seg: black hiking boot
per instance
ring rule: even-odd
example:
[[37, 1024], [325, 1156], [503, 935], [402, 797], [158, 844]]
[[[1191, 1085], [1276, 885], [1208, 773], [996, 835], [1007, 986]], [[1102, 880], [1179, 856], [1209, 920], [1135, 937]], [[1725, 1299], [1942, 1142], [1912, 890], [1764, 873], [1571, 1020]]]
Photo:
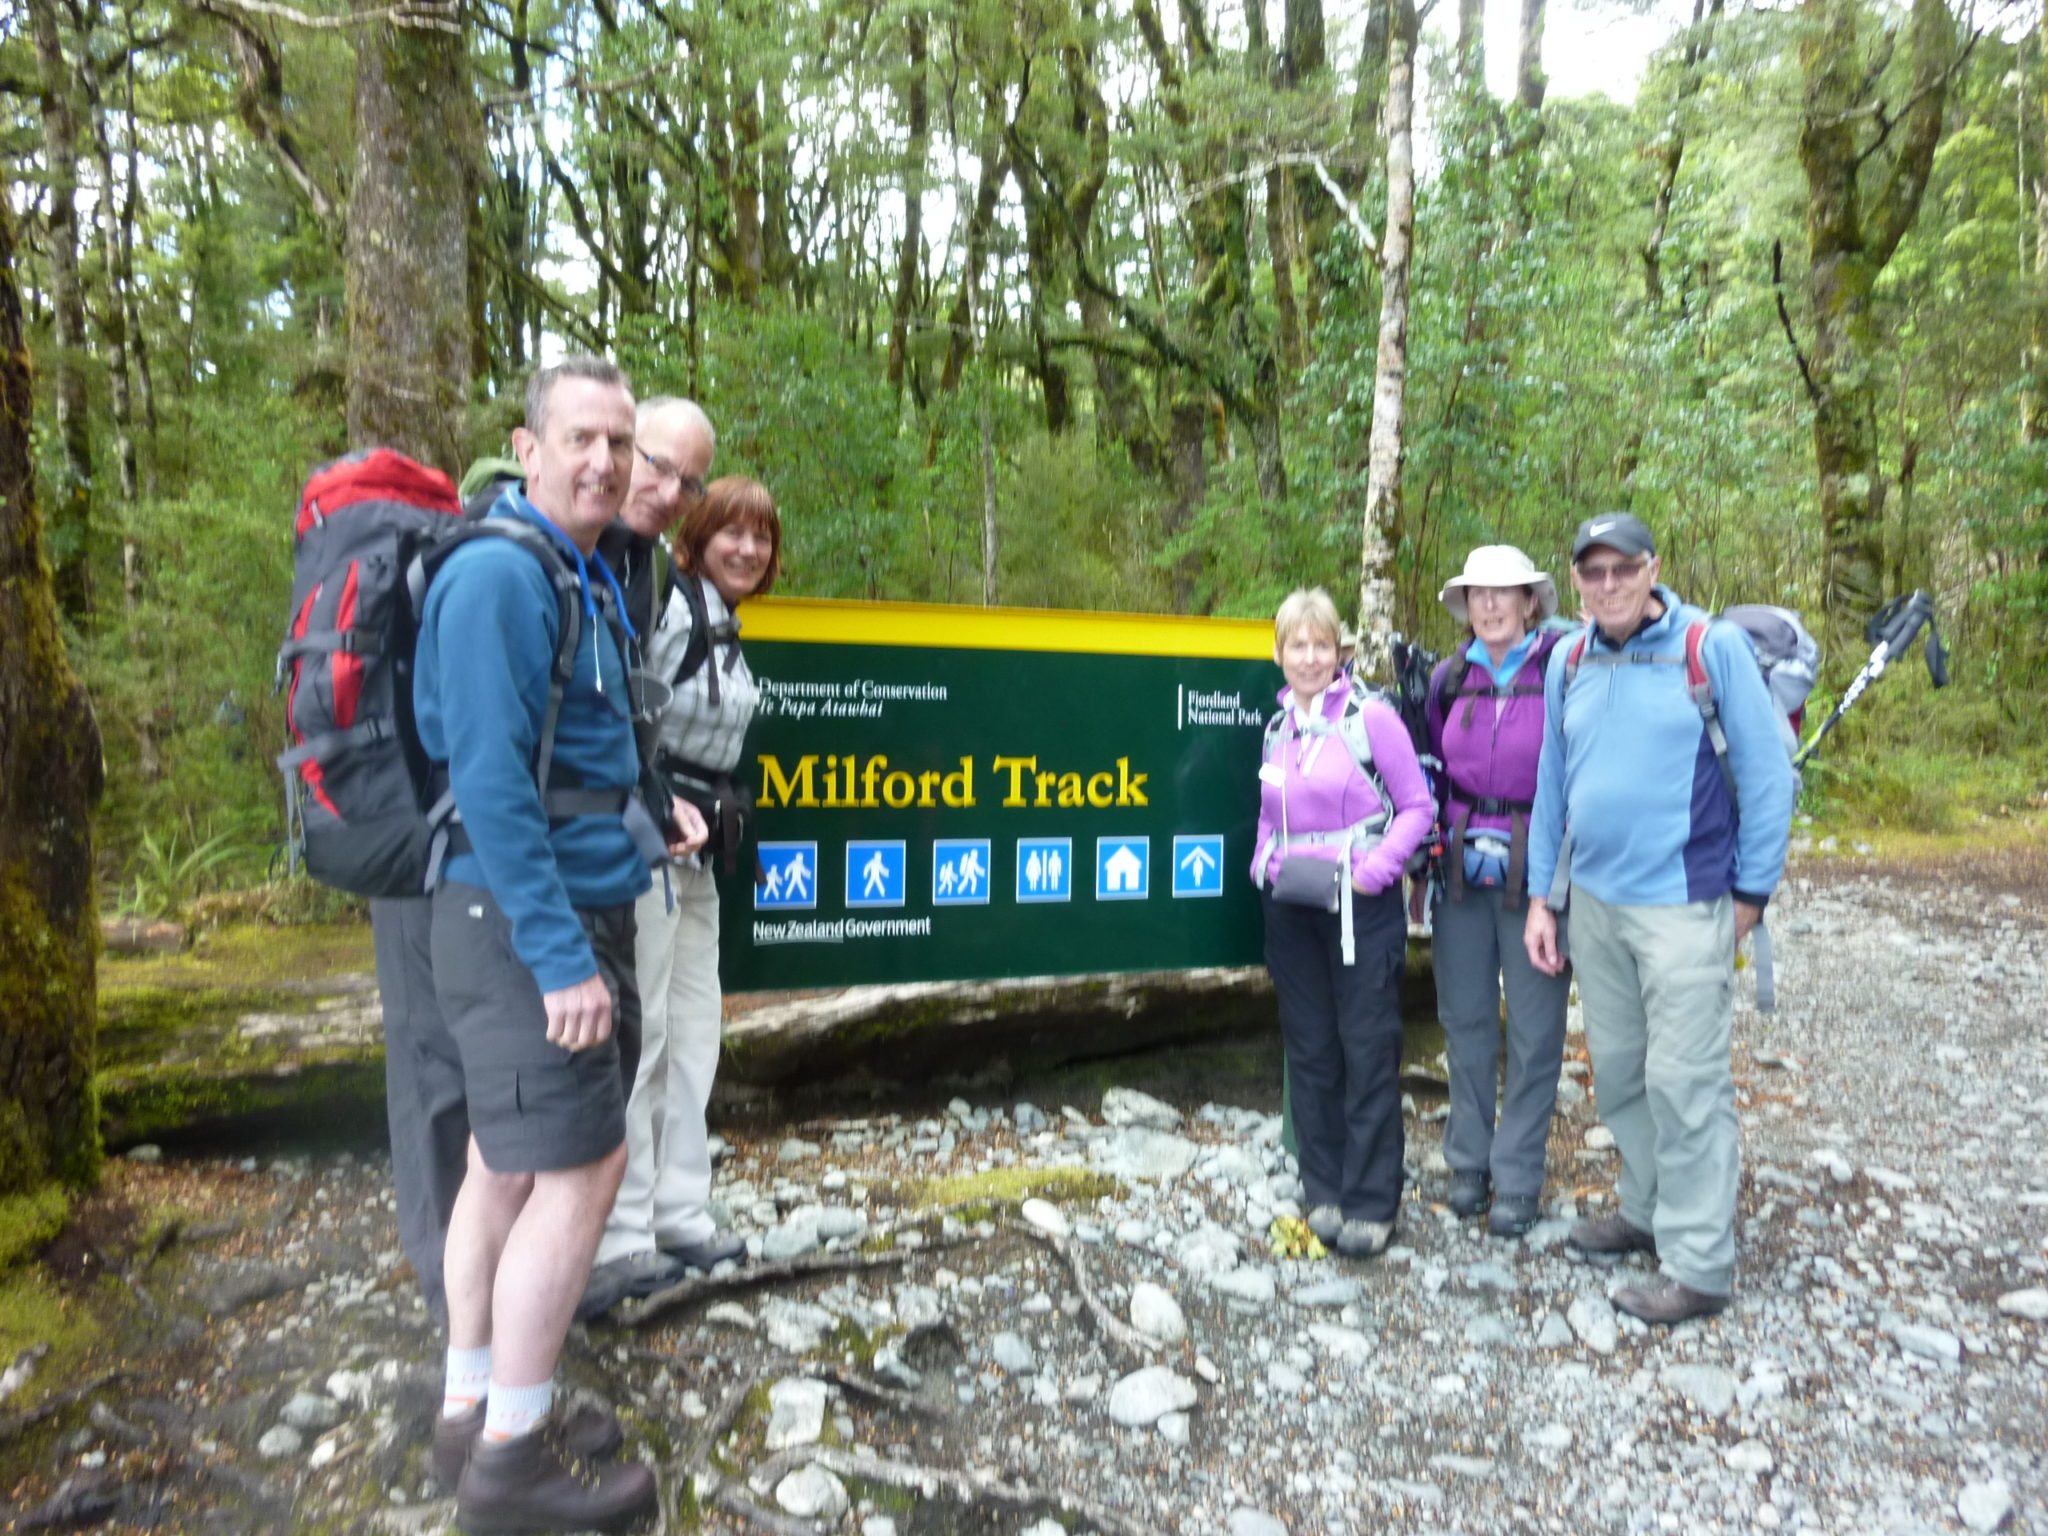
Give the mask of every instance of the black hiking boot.
[[1463, 1219], [1475, 1216], [1487, 1209], [1490, 1195], [1490, 1177], [1486, 1172], [1474, 1170], [1455, 1170], [1452, 1174], [1446, 1199], [1446, 1203], [1452, 1212]]
[[[487, 1405], [480, 1401], [470, 1412], [454, 1416], [438, 1416], [435, 1422], [431, 1455], [433, 1471], [443, 1492], [455, 1492], [472, 1448], [483, 1431]], [[579, 1404], [560, 1415], [561, 1436], [569, 1452], [587, 1461], [611, 1457], [623, 1445], [623, 1431], [613, 1412], [595, 1404]]]
[[480, 1438], [474, 1445], [456, 1491], [456, 1524], [472, 1536], [487, 1533], [551, 1533], [623, 1530], [656, 1510], [658, 1486], [651, 1470], [639, 1462], [586, 1462], [564, 1447], [562, 1422], [552, 1417], [531, 1433], [503, 1443]]

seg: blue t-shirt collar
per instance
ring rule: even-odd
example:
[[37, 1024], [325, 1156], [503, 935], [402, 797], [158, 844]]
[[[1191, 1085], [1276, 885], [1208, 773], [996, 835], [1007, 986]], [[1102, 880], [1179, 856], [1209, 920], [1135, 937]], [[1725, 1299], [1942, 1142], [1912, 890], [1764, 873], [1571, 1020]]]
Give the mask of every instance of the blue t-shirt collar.
[[516, 516], [541, 528], [560, 546], [573, 562], [577, 570], [587, 616], [593, 626], [597, 623], [597, 609], [590, 583], [590, 572], [593, 565], [605, 581], [611, 593], [622, 628], [629, 639], [638, 640], [621, 587], [607, 562], [594, 550], [587, 556], [562, 529], [530, 502], [516, 483], [506, 487], [489, 514]]
[[1540, 638], [1540, 631], [1532, 630], [1510, 648], [1499, 665], [1495, 666], [1486, 645], [1475, 637], [1464, 654], [1471, 664], [1485, 669], [1493, 679], [1496, 690], [1509, 685]]

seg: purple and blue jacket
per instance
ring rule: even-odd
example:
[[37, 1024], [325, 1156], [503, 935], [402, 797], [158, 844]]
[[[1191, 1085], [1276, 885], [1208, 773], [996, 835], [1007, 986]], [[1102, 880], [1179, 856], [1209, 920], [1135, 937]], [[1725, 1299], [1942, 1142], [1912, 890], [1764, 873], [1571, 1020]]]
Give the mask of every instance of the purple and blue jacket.
[[[1560, 638], [1559, 632], [1538, 630], [1524, 637], [1495, 668], [1483, 644], [1474, 639], [1462, 657], [1446, 657], [1432, 677], [1426, 708], [1430, 740], [1444, 771], [1438, 790], [1445, 833], [1458, 842], [1479, 832], [1497, 833], [1503, 841], [1515, 842], [1516, 822], [1521, 824], [1521, 842], [1526, 845], [1528, 819], [1535, 797], [1544, 732], [1544, 667]], [[1526, 888], [1526, 880], [1516, 883], [1515, 897]], [[1455, 694], [1449, 690], [1462, 669]]]

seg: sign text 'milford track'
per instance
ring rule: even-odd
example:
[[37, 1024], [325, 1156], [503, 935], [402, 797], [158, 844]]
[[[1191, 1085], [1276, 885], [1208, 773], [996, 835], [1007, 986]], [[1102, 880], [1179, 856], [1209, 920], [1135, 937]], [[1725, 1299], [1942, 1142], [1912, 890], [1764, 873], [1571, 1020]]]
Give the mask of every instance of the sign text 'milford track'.
[[[761, 806], [836, 809], [966, 807], [975, 806], [975, 765], [970, 755], [958, 758], [958, 768], [913, 770], [892, 766], [884, 754], [805, 754], [787, 771], [776, 755], [760, 755], [762, 774]], [[1090, 771], [1041, 766], [1038, 756], [995, 756], [989, 766], [1004, 790], [1002, 808], [1130, 807], [1147, 805], [1147, 773], [1132, 773], [1128, 756], [1115, 758], [1114, 769]]]

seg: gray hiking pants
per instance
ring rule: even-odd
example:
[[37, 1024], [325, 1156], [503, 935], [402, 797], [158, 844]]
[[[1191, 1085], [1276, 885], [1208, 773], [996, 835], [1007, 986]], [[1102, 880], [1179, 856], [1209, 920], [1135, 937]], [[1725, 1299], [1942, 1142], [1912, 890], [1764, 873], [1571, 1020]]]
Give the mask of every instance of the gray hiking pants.
[[[1530, 965], [1522, 938], [1526, 906], [1505, 909], [1503, 890], [1468, 887], [1462, 900], [1443, 899], [1435, 909], [1432, 945], [1439, 1018], [1446, 1035], [1450, 1088], [1450, 1114], [1444, 1137], [1444, 1158], [1453, 1170], [1489, 1173], [1496, 1193], [1507, 1196], [1541, 1196], [1546, 1146], [1560, 1072], [1570, 973], [1547, 977]], [[1507, 1003], [1505, 1094], [1500, 1096], [1502, 990]]]
[[1582, 998], [1600, 1117], [1614, 1134], [1622, 1165], [1618, 1188], [1623, 1217], [1655, 1235], [1663, 1272], [1697, 1291], [1724, 1296], [1732, 1291], [1735, 1262], [1734, 1224], [1739, 1166], [1739, 1133], [1730, 1058], [1734, 988], [1733, 898], [1674, 906], [1608, 906], [1575, 884], [1571, 891], [1572, 955]]

